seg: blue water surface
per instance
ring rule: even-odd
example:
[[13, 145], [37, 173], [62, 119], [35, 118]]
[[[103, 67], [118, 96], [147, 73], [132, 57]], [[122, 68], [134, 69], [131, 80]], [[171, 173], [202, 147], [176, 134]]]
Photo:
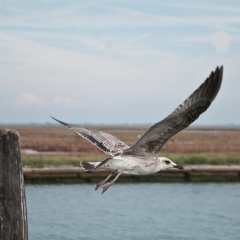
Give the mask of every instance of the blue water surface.
[[26, 185], [29, 235], [29, 240], [62, 240], [99, 239], [110, 240], [117, 239], [121, 240], [126, 239], [152, 240], [157, 239], [185, 239], [193, 240], [196, 239], [240, 239], [240, 183], [228, 184], [230, 183], [216, 184], [211, 183], [203, 184], [181, 183], [150, 183], [120, 184], [115, 184], [102, 195], [100, 189], [95, 192], [93, 184], [77, 184], [69, 185], [65, 184], [53, 185]]

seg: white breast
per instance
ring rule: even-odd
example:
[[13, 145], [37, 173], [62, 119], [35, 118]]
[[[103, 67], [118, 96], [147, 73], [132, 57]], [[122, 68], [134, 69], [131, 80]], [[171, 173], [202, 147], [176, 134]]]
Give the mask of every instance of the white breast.
[[151, 160], [144, 160], [133, 157], [122, 158], [121, 156], [117, 156], [110, 160], [105, 164], [104, 163], [104, 168], [113, 171], [124, 171], [124, 174], [137, 175], [145, 175], [154, 173], [159, 171], [158, 168], [158, 160], [155, 159]]

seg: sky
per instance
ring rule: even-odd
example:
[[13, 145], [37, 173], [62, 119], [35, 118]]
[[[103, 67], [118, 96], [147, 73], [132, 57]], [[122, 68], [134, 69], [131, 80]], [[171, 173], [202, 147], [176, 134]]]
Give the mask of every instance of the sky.
[[199, 125], [240, 125], [240, 1], [204, 1], [156, 1], [128, 0], [100, 1], [46, 0], [0, 1], [0, 109], [1, 113], [0, 124], [54, 123], [50, 115], [68, 123], [91, 124], [151, 124], [159, 121], [168, 115], [192, 93], [209, 75], [218, 66], [224, 65], [223, 82], [219, 93], [210, 107], [194, 124]]

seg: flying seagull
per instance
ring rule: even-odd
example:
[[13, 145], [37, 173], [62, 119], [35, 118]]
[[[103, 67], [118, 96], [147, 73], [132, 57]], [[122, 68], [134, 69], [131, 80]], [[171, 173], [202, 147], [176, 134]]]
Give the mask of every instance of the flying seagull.
[[[199, 117], [203, 112], [207, 110], [216, 96], [220, 88], [223, 74], [223, 66], [216, 68], [215, 72], [211, 72], [210, 76], [205, 81], [202, 85], [169, 115], [161, 121], [156, 123], [147, 130], [143, 136], [130, 147], [125, 143], [110, 134], [100, 131], [91, 131], [85, 128], [72, 125], [58, 120], [52, 117], [55, 120], [74, 131], [82, 137], [89, 141], [105, 153], [111, 156], [100, 162], [81, 162], [82, 167], [87, 171], [102, 169], [106, 169], [111, 171], [110, 175], [104, 180], [100, 182], [96, 185], [95, 190], [102, 186], [103, 190], [102, 194], [114, 183], [121, 174], [138, 175], [147, 175], [171, 168], [183, 169], [183, 167], [164, 157], [158, 157], [158, 153], [165, 143], [173, 136], [180, 131], [187, 127]], [[110, 177], [115, 173], [118, 175], [111, 181], [107, 182]]]

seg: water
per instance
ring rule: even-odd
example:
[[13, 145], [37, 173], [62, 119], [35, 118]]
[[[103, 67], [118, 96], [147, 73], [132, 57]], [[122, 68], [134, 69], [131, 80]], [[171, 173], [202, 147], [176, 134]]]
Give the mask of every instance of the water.
[[93, 184], [59, 185], [27, 185], [26, 189], [28, 213], [29, 240], [61, 240], [65, 239], [69, 240], [88, 239], [98, 240], [99, 239], [110, 240], [117, 239], [121, 240], [130, 239], [149, 240], [158, 239], [182, 239], [186, 240], [203, 239], [240, 239], [240, 184], [196, 184], [145, 183], [141, 184], [114, 184], [108, 191], [102, 195], [100, 189], [95, 193]]

